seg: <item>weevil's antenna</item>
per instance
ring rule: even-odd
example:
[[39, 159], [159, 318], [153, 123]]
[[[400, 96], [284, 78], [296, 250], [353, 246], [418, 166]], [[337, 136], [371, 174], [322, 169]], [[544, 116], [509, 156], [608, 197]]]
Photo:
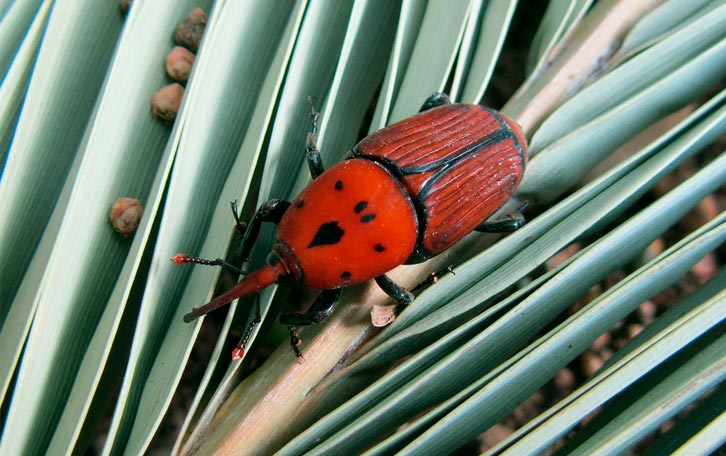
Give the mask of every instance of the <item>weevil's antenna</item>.
[[246, 276], [247, 272], [231, 264], [220, 258], [214, 260], [210, 260], [196, 257], [191, 257], [185, 254], [178, 254], [171, 259], [171, 261], [177, 264], [191, 263], [209, 266], [219, 266], [242, 276]]

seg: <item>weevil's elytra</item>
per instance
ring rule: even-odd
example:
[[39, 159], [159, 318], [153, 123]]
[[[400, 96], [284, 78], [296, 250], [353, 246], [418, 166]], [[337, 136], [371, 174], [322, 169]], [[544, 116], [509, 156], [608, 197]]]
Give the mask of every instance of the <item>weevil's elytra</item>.
[[[246, 229], [241, 252], [248, 255], [264, 221], [278, 223], [278, 228], [269, 263], [246, 277], [231, 290], [184, 317], [189, 321], [239, 297], [255, 293], [274, 282], [283, 280], [323, 290], [306, 314], [283, 314], [279, 321], [290, 326], [316, 323], [331, 313], [340, 298], [343, 287], [375, 278], [379, 286], [402, 305], [411, 302], [412, 294], [391, 281], [384, 273], [399, 265], [423, 261], [444, 251], [473, 230], [491, 232], [517, 229], [523, 222], [522, 216], [486, 224], [487, 219], [513, 195], [522, 177], [527, 159], [525, 138], [517, 124], [496, 111], [477, 105], [451, 104], [444, 94], [435, 94], [424, 103], [423, 112], [371, 134], [353, 148], [352, 157], [324, 171], [314, 136], [318, 113], [312, 110], [313, 127], [306, 144], [308, 163], [314, 180], [290, 203], [274, 199], [262, 205]], [[223, 262], [203, 260], [180, 255], [174, 261], [227, 265]], [[297, 338], [291, 328], [291, 341]]]
[[379, 161], [391, 169], [406, 187], [417, 209], [422, 227], [417, 250], [408, 262], [419, 262], [441, 253], [484, 222], [512, 196], [522, 177], [526, 161], [524, 148], [525, 140], [519, 127], [492, 110], [478, 105], [449, 104], [416, 115], [368, 136], [355, 146], [352, 155]]

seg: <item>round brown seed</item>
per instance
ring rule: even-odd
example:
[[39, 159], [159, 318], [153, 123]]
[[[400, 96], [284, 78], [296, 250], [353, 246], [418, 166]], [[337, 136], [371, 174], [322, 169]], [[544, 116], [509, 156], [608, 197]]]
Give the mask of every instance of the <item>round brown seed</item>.
[[195, 55], [187, 49], [181, 46], [176, 46], [169, 53], [166, 60], [166, 71], [171, 78], [177, 81], [183, 82], [187, 80], [191, 71], [195, 59]]
[[173, 83], [162, 88], [155, 94], [152, 100], [152, 111], [155, 116], [166, 121], [172, 121], [176, 116], [179, 110], [185, 89], [178, 83]]
[[128, 237], [138, 226], [143, 212], [143, 208], [139, 200], [132, 198], [119, 198], [114, 203], [111, 209], [110, 220], [114, 229], [124, 237]]

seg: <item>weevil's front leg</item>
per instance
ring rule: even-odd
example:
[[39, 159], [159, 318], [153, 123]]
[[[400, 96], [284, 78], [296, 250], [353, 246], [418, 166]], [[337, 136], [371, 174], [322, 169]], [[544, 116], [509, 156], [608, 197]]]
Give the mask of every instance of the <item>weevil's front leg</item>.
[[398, 285], [387, 276], [384, 274], [375, 278], [375, 281], [384, 292], [391, 297], [396, 300], [401, 308], [405, 307], [413, 301], [414, 297], [412, 293], [406, 289]]
[[313, 179], [314, 179], [324, 172], [324, 167], [318, 147], [316, 142], [317, 124], [319, 116], [319, 112], [316, 111], [313, 102], [313, 97], [307, 98], [311, 108], [311, 131], [307, 134], [306, 147], [307, 152], [306, 156], [310, 172]]
[[506, 219], [490, 222], [486, 222], [478, 226], [475, 230], [481, 232], [495, 233], [502, 232], [511, 232], [515, 231], [525, 224], [526, 221], [524, 216], [519, 212], [517, 212], [512, 214]]
[[451, 104], [451, 101], [448, 95], [439, 92], [435, 92], [424, 102], [419, 111], [421, 112], [437, 107], [448, 104]]
[[290, 338], [290, 344], [294, 352], [296, 357], [301, 358], [302, 354], [299, 348], [301, 341], [296, 332], [295, 326], [304, 326], [320, 322], [330, 315], [340, 301], [342, 294], [342, 289], [330, 289], [323, 290], [311, 306], [306, 313], [283, 313], [279, 318], [280, 323], [287, 325], [289, 330]]
[[290, 205], [290, 202], [278, 199], [272, 199], [260, 206], [247, 227], [238, 255], [240, 259], [244, 262], [248, 261], [251, 250], [258, 237], [263, 222], [271, 222], [277, 224]]
[[244, 237], [246, 229], [246, 223], [242, 222], [239, 217], [238, 202], [235, 198], [230, 204], [233, 217], [235, 221], [235, 228], [240, 235], [240, 236]]
[[283, 313], [279, 318], [279, 322], [286, 325], [299, 326], [304, 326], [319, 323], [331, 314], [336, 306], [340, 301], [342, 294], [342, 288], [337, 289], [331, 289], [323, 290], [305, 314], [299, 313]]

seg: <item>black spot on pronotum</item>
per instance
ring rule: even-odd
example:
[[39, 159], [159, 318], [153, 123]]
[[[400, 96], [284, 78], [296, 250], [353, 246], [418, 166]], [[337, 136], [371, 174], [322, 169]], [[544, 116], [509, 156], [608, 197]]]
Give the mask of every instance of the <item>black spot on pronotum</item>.
[[371, 214], [362, 215], [364, 216], [360, 217], [360, 221], [363, 223], [367, 223], [373, 220], [376, 216], [374, 213], [369, 213]]
[[387, 249], [383, 245], [379, 243], [374, 245], [374, 249], [375, 251], [381, 253], [379, 252], [383, 252]]
[[302, 199], [300, 199], [295, 205], [296, 208], [300, 208], [303, 207], [304, 203], [304, 200]]
[[354, 209], [354, 211], [356, 214], [361, 212], [366, 208], [368, 204], [367, 201], [361, 201], [357, 203]]
[[337, 244], [343, 236], [344, 232], [338, 225], [337, 220], [332, 222], [324, 223], [318, 229], [313, 239], [307, 247], [310, 248], [322, 245], [330, 245]]
[[350, 280], [351, 276], [352, 278], [352, 273], [348, 271], [344, 271], [341, 275], [341, 279], [346, 280], [344, 281]]
[[343, 182], [341, 180], [337, 180], [334, 186], [335, 189], [338, 190], [342, 190], [343, 188]]

